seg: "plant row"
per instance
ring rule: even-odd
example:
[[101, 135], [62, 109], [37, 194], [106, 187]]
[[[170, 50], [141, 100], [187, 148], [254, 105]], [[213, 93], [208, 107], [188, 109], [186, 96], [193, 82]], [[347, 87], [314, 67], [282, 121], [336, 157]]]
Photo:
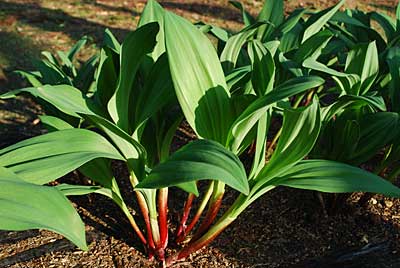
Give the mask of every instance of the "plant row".
[[[282, 0], [267, 0], [258, 16], [253, 18], [238, 1], [230, 2], [243, 13], [244, 28], [235, 33], [204, 23], [193, 24], [185, 19], [165, 10], [155, 0], [148, 0], [136, 30], [129, 33], [121, 44], [107, 29], [99, 53], [84, 62], [77, 62], [76, 55], [85, 45], [87, 38], [83, 38], [67, 52], [60, 51], [55, 55], [43, 51], [43, 59], [35, 63], [36, 71], [18, 71], [31, 83], [30, 87], [14, 90], [1, 95], [2, 99], [13, 98], [20, 94], [30, 94], [46, 111], [40, 118], [48, 133], [15, 144], [0, 150], [0, 230], [48, 229], [61, 234], [83, 250], [87, 250], [84, 224], [67, 197], [94, 193], [107, 196], [122, 210], [150, 258], [156, 257], [165, 267], [183, 259], [212, 241], [258, 198], [279, 186], [333, 193], [364, 192], [380, 193], [392, 197], [400, 197], [400, 189], [392, 184], [400, 172], [400, 21], [400, 8], [395, 19], [376, 12], [365, 13], [358, 10], [340, 10], [345, 1], [318, 12], [298, 9], [285, 16]], [[169, 187], [178, 187], [187, 193], [176, 233], [169, 232], [168, 207]], [[133, 213], [121, 194], [119, 181], [112, 169], [112, 161], [124, 161], [139, 210]], [[196, 133], [197, 139], [171, 153], [172, 139], [184, 119]], [[75, 169], [94, 182], [83, 185], [60, 184], [47, 186]], [[236, 200], [224, 211], [221, 207], [227, 186], [237, 191]], [[175, 254], [166, 257], [169, 236], [182, 246]], [[375, 163], [371, 172], [358, 168], [373, 159]], [[203, 192], [198, 190], [199, 181], [206, 185]]]

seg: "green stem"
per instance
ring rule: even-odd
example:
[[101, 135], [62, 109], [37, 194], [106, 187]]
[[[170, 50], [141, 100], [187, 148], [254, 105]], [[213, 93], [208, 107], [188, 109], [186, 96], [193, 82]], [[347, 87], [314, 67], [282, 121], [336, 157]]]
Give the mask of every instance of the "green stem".
[[193, 239], [195, 240], [202, 236], [208, 229], [212, 224], [217, 216], [221, 206], [223, 197], [225, 192], [225, 184], [221, 182], [217, 181], [216, 180], [214, 186], [212, 196], [211, 196], [208, 208], [207, 213], [203, 221], [197, 230], [195, 235]]

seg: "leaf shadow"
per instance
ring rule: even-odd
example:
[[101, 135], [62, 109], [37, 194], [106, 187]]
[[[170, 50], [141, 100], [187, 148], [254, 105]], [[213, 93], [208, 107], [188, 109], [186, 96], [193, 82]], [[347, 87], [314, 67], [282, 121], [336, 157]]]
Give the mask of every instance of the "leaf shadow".
[[230, 127], [232, 122], [230, 99], [225, 89], [220, 85], [207, 90], [205, 94], [200, 99], [194, 113], [195, 115], [195, 120], [194, 122], [196, 130], [199, 136], [219, 142], [223, 145], [225, 145]]

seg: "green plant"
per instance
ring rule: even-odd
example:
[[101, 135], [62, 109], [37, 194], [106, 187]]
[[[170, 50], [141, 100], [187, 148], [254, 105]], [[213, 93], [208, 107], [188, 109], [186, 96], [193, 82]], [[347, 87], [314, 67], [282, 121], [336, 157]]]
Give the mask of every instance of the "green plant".
[[[300, 73], [285, 80], [279, 78], [278, 69], [282, 71], [275, 58], [278, 46], [262, 41], [276, 35], [268, 22], [256, 22], [244, 31], [228, 38], [220, 58], [210, 40], [202, 32], [211, 30], [215, 36], [221, 33], [217, 28], [205, 25], [198, 27], [178, 16], [166, 11], [153, 0], [149, 0], [144, 10], [137, 29], [128, 35], [121, 46], [111, 33], [106, 33], [106, 41], [100, 53], [100, 61], [91, 92], [82, 91], [69, 84], [54, 83], [15, 90], [2, 95], [3, 100], [27, 92], [57, 110], [57, 114], [43, 116], [42, 120], [52, 132], [20, 142], [0, 150], [0, 191], [0, 229], [17, 230], [44, 228], [61, 233], [82, 249], [87, 250], [82, 221], [64, 196], [97, 193], [110, 197], [123, 211], [150, 256], [155, 256], [166, 266], [180, 260], [209, 243], [228, 226], [250, 205], [262, 195], [281, 185], [297, 188], [339, 193], [358, 191], [376, 192], [396, 197], [400, 196], [400, 189], [379, 177], [356, 167], [328, 160], [304, 160], [313, 148], [318, 138], [324, 117], [317, 96], [311, 97], [308, 104], [299, 108], [299, 101], [292, 106], [290, 99], [324, 86], [325, 82], [321, 77]], [[188, 192], [188, 198], [183, 211], [176, 239], [181, 242], [190, 235], [190, 231], [199, 225], [190, 239], [180, 251], [166, 259], [165, 252], [168, 242], [168, 187], [176, 186]], [[145, 233], [137, 224], [119, 190], [118, 183], [112, 172], [110, 159], [125, 162], [145, 225]], [[170, 155], [170, 148], [175, 131], [182, 120], [182, 113], [199, 138]], [[62, 184], [52, 187], [44, 185], [76, 169], [92, 179], [97, 185], [74, 185]], [[265, 163], [267, 136], [272, 119], [281, 117], [283, 121], [276, 148]], [[283, 1], [268, 2], [263, 10], [262, 20], [272, 20], [276, 24], [283, 23]], [[313, 38], [329, 19], [335, 7], [317, 16], [304, 33], [303, 41]], [[199, 194], [196, 183], [200, 180], [211, 180], [193, 220], [187, 225], [192, 202]], [[235, 202], [217, 220], [226, 185], [239, 192]], [[239, 158], [253, 143], [255, 148], [251, 167], [247, 172]], [[258, 32], [262, 39], [247, 39], [234, 45], [229, 43], [249, 29], [254, 29], [253, 36]], [[247, 64], [236, 66], [236, 60], [244, 45], [248, 45]], [[79, 122], [73, 125], [62, 119], [68, 115]], [[268, 14], [270, 5], [274, 5], [279, 12]], [[36, 201], [25, 197], [40, 194]], [[205, 214], [200, 224], [201, 214]]]
[[[258, 141], [253, 169], [248, 176], [250, 195], [240, 194], [232, 206], [212, 226], [224, 192], [224, 186], [220, 183], [214, 183], [206, 217], [186, 247], [166, 262], [171, 263], [182, 258], [208, 243], [233, 221], [247, 207], [259, 197], [278, 185], [332, 192], [375, 191], [395, 194], [396, 190], [390, 183], [357, 168], [325, 160], [301, 160], [311, 151], [318, 136], [321, 122], [318, 101], [314, 100], [308, 107], [293, 109], [286, 106], [283, 110], [284, 122], [282, 128], [282, 134], [268, 164], [264, 162], [265, 140], [271, 113], [276, 102], [322, 84], [322, 80], [317, 77], [302, 77], [291, 80], [277, 87], [273, 88], [273, 61], [267, 61], [269, 51], [264, 46], [258, 50], [259, 54], [253, 53], [252, 82], [256, 95], [241, 111], [235, 108], [235, 99], [230, 94], [224, 80], [224, 75], [216, 54], [209, 41], [187, 21], [167, 12], [164, 23], [165, 27], [166, 49], [169, 60], [171, 72], [179, 102], [189, 123], [200, 137], [216, 140], [235, 154], [239, 154], [251, 144], [245, 138]], [[149, 176], [138, 187], [152, 187], [169, 186], [169, 175], [164, 177], [160, 174], [157, 178]], [[167, 160], [159, 166], [171, 170], [174, 163]], [[257, 76], [258, 68], [269, 68], [266, 76]], [[255, 134], [250, 132], [256, 126]], [[356, 179], [360, 175], [364, 179]]]
[[97, 67], [98, 59], [98, 54], [91, 57], [85, 62], [78, 64], [76, 57], [79, 52], [84, 47], [88, 39], [85, 35], [73, 46], [67, 52], [61, 51], [57, 51], [57, 56], [47, 51], [42, 52], [44, 59], [33, 62], [37, 70], [35, 71], [18, 71], [16, 72], [27, 79], [31, 85], [37, 87], [46, 84], [67, 84], [79, 88], [82, 92], [87, 93], [92, 90], [95, 72]]

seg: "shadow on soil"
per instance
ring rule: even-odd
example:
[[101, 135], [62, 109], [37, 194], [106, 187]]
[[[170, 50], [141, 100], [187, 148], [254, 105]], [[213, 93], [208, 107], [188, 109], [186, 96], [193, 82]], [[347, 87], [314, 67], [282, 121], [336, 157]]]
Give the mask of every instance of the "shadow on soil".
[[380, 215], [376, 215], [367, 209], [351, 204], [346, 205], [344, 209], [335, 215], [325, 217], [317, 198], [311, 192], [280, 187], [274, 190], [257, 201], [237, 219], [235, 223], [229, 228], [213, 243], [213, 247], [229, 258], [238, 261], [246, 267], [279, 267], [302, 268], [377, 268], [400, 267], [400, 255], [398, 251], [400, 231], [398, 226], [390, 220], [385, 220]]
[[138, 16], [139, 14], [137, 12], [124, 7], [117, 7], [109, 5], [102, 3], [100, 3], [95, 0], [83, 0], [82, 3], [93, 5], [93, 6], [101, 8], [101, 9], [110, 11], [121, 12], [131, 14], [134, 16]]
[[[128, 30], [115, 27], [107, 27], [101, 24], [89, 21], [79, 17], [72, 16], [61, 10], [55, 10], [43, 7], [36, 3], [11, 3], [0, 1], [0, 9], [4, 14], [8, 14], [16, 17], [18, 21], [26, 23], [38, 28], [48, 31], [63, 32], [78, 41], [83, 35], [88, 35], [92, 37], [96, 43], [101, 43], [103, 35], [105, 29], [108, 28], [120, 39], [128, 33]], [[107, 8], [113, 8], [108, 6], [107, 6]]]
[[243, 22], [239, 11], [233, 8], [217, 6], [211, 4], [189, 3], [176, 2], [166, 1], [160, 1], [160, 3], [163, 7], [176, 10], [179, 9], [195, 13], [225, 20], [235, 21], [238, 22]]
[[16, 264], [16, 263], [28, 261], [39, 256], [53, 252], [58, 251], [69, 251], [74, 250], [75, 247], [66, 239], [62, 239], [52, 242], [48, 243], [35, 248], [30, 249], [18, 254], [13, 255], [2, 259], [0, 261], [0, 268], [7, 267]]
[[396, 6], [395, 5], [383, 4], [368, 3], [367, 5], [368, 5], [374, 8], [375, 9], [385, 11], [391, 14], [394, 14], [396, 10]]
[[[29, 85], [17, 75], [12, 72], [16, 70], [32, 70], [32, 63], [34, 59], [39, 59], [41, 50], [48, 50], [48, 47], [42, 47], [29, 38], [25, 37], [17, 31], [18, 22], [28, 24], [36, 28], [51, 32], [63, 32], [68, 35], [73, 39], [78, 40], [84, 35], [91, 36], [97, 44], [102, 42], [104, 30], [108, 28], [115, 34], [117, 38], [121, 39], [130, 31], [114, 27], [108, 27], [101, 24], [95, 23], [82, 18], [72, 16], [60, 10], [54, 10], [42, 7], [37, 3], [13, 3], [0, 1], [1, 18], [0, 21], [0, 62], [0, 94], [16, 88], [21, 88]], [[41, 112], [38, 106], [28, 97], [20, 97], [16, 99], [0, 100], [0, 148], [26, 138], [40, 134], [35, 128], [33, 122]], [[102, 4], [99, 4], [94, 1], [87, 1], [103, 8], [118, 11], [128, 12], [137, 15], [131, 11]]]

